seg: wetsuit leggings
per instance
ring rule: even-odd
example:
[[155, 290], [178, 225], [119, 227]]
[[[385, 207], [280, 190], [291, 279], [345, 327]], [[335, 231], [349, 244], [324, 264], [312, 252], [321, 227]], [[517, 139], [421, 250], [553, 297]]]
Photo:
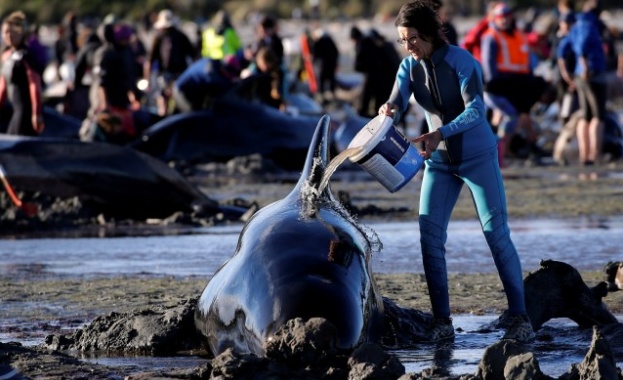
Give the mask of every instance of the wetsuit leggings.
[[448, 318], [450, 314], [449, 296], [445, 245], [447, 238], [447, 228], [452, 212], [464, 184], [469, 186], [485, 238], [490, 249], [507, 297], [510, 314], [526, 314], [522, 270], [517, 251], [511, 239], [508, 223], [505, 192], [497, 158], [497, 147], [492, 149], [456, 165], [433, 162], [427, 159], [422, 185], [419, 214], [420, 237], [422, 252], [423, 264], [429, 292], [433, 314], [437, 318]]

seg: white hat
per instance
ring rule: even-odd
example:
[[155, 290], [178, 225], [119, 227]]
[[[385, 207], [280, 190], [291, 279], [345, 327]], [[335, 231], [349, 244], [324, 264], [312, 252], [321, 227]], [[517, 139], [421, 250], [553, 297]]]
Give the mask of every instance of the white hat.
[[154, 28], [158, 29], [162, 29], [170, 27], [174, 25], [175, 23], [175, 19], [173, 14], [171, 10], [165, 9], [159, 12], [157, 20], [154, 24]]

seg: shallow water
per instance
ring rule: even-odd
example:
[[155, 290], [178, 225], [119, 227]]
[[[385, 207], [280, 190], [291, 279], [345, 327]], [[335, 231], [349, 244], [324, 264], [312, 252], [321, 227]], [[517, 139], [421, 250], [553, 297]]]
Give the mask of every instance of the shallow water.
[[[98, 275], [119, 275], [137, 273], [180, 276], [197, 275], [210, 276], [234, 251], [242, 225], [233, 225], [182, 230], [181, 235], [97, 238], [53, 238], [10, 240], [0, 240], [0, 276], [25, 267], [37, 266], [42, 271], [58, 274], [83, 276]], [[553, 259], [567, 262], [580, 270], [602, 270], [607, 261], [620, 261], [623, 249], [623, 217], [616, 218], [561, 220], [517, 220], [510, 223], [513, 240], [519, 253], [524, 270], [537, 270], [541, 259]], [[378, 273], [423, 273], [419, 251], [419, 233], [417, 222], [377, 223], [364, 223], [376, 232], [383, 245], [382, 250], [373, 256], [372, 269]], [[472, 273], [495, 272], [493, 261], [477, 221], [451, 221], [448, 233], [447, 250], [448, 268], [449, 272]]]
[[[406, 372], [419, 373], [425, 369], [435, 366], [447, 368], [451, 375], [474, 374], [486, 348], [500, 339], [504, 333], [500, 331], [483, 333], [479, 331], [481, 327], [494, 321], [498, 316], [479, 316], [462, 315], [454, 317], [453, 323], [455, 327], [464, 330], [456, 334], [455, 343], [421, 344], [417, 349], [407, 350], [393, 350], [389, 351], [397, 356], [405, 367]], [[535, 342], [532, 346], [532, 350], [537, 358], [540, 367], [543, 373], [556, 378], [567, 372], [572, 364], [581, 362], [590, 346], [590, 332], [579, 334], [575, 332], [576, 326], [573, 322], [563, 319], [555, 319], [547, 323], [542, 329], [556, 336], [556, 345], [549, 342]], [[108, 366], [134, 367], [138, 369], [146, 369], [157, 370], [178, 367], [186, 367], [190, 368], [203, 365], [206, 359], [198, 356], [176, 357], [148, 357], [133, 356], [129, 357], [83, 357], [82, 360]], [[623, 359], [619, 358], [617, 365], [623, 368]]]
[[[242, 225], [180, 230], [181, 235], [101, 238], [55, 238], [8, 240], [0, 240], [0, 275], [12, 274], [25, 268], [39, 268], [41, 272], [70, 276], [110, 276], [134, 274], [172, 275], [177, 276], [201, 275], [210, 276], [234, 251]], [[540, 259], [553, 259], [568, 262], [580, 270], [602, 270], [606, 262], [621, 260], [623, 241], [623, 217], [617, 218], [561, 220], [515, 220], [510, 223], [513, 239], [520, 254], [524, 271], [538, 270]], [[455, 328], [463, 329], [457, 336], [455, 343], [447, 347], [424, 345], [415, 350], [394, 351], [405, 365], [407, 372], [418, 372], [434, 365], [441, 365], [449, 369], [453, 375], [474, 373], [485, 348], [501, 337], [502, 331], [479, 333], [480, 327], [494, 320], [497, 316], [456, 315], [454, 321]], [[383, 243], [383, 249], [373, 257], [372, 270], [378, 273], [423, 273], [419, 253], [419, 234], [416, 222], [389, 223], [368, 223], [362, 223], [374, 230]], [[567, 371], [572, 363], [579, 363], [587, 352], [590, 341], [590, 333], [578, 333], [573, 322], [562, 319], [549, 322], [543, 329], [552, 329], [557, 342], [536, 342], [534, 350], [543, 372], [551, 376], [559, 376]], [[477, 221], [451, 221], [449, 229], [447, 246], [448, 268], [450, 272], [471, 273], [495, 272], [495, 268]], [[170, 361], [166, 358], [136, 357], [99, 357], [86, 360], [114, 366], [135, 366], [139, 368], [160, 368]], [[181, 360], [169, 358], [177, 366], [194, 366], [206, 359], [192, 356]], [[19, 338], [0, 332], [0, 340], [19, 340]], [[623, 368], [623, 357], [617, 357], [617, 364]], [[22, 344], [33, 345], [41, 342], [29, 340]]]
[[[450, 369], [451, 375], [474, 374], [486, 348], [500, 339], [503, 335], [503, 331], [488, 332], [484, 333], [479, 331], [481, 327], [496, 320], [497, 316], [474, 316], [462, 315], [453, 317], [453, 326], [464, 331], [457, 333], [454, 344], [422, 345], [418, 350], [409, 350], [391, 351], [399, 357], [407, 372], [414, 372], [418, 373], [427, 368], [437, 366]], [[536, 357], [543, 373], [556, 378], [569, 370], [571, 364], [579, 363], [583, 360], [590, 345], [590, 332], [582, 333], [577, 333], [575, 323], [566, 319], [557, 319], [549, 321], [540, 331], [540, 335], [547, 331], [556, 337], [556, 343], [535, 341], [532, 345], [532, 350]], [[619, 358], [618, 366], [623, 366], [623, 358]]]

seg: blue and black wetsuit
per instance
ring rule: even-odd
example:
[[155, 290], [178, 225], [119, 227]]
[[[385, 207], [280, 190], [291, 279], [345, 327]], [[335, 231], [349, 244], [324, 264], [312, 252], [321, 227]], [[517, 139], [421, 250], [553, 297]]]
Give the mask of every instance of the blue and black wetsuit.
[[33, 57], [25, 46], [22, 45], [16, 49], [10, 49], [5, 51], [3, 55], [0, 73], [0, 107], [7, 98], [12, 107], [12, 115], [6, 133], [13, 135], [37, 136], [42, 130], [35, 130], [32, 119], [35, 114], [42, 115], [41, 88], [40, 79], [39, 75], [34, 68], [36, 64]]
[[[526, 314], [521, 264], [515, 247], [510, 237], [505, 192], [497, 157], [497, 140], [486, 118], [483, 97], [483, 83], [480, 65], [469, 52], [456, 46], [444, 45], [433, 52], [431, 59], [417, 60], [410, 56], [403, 60], [397, 74], [393, 91], [388, 101], [405, 110], [411, 95], [425, 111], [430, 132], [439, 130], [443, 137], [442, 141], [426, 162], [421, 191], [419, 218], [423, 263], [434, 315], [438, 318], [448, 318], [450, 314], [445, 245], [447, 238], [447, 228], [452, 212], [464, 184], [470, 189], [482, 228], [504, 287], [509, 305], [509, 314]], [[401, 116], [399, 111], [394, 120], [399, 120]]]

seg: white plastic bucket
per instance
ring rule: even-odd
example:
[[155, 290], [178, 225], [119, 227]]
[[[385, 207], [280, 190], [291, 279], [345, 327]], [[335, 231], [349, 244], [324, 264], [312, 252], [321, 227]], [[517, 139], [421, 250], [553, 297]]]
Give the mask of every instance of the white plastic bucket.
[[348, 158], [359, 165], [370, 174], [390, 192], [396, 192], [412, 179], [422, 167], [424, 160], [417, 150], [393, 125], [393, 119], [385, 115], [379, 115], [364, 126], [351, 141], [348, 148], [362, 147], [362, 151]]

